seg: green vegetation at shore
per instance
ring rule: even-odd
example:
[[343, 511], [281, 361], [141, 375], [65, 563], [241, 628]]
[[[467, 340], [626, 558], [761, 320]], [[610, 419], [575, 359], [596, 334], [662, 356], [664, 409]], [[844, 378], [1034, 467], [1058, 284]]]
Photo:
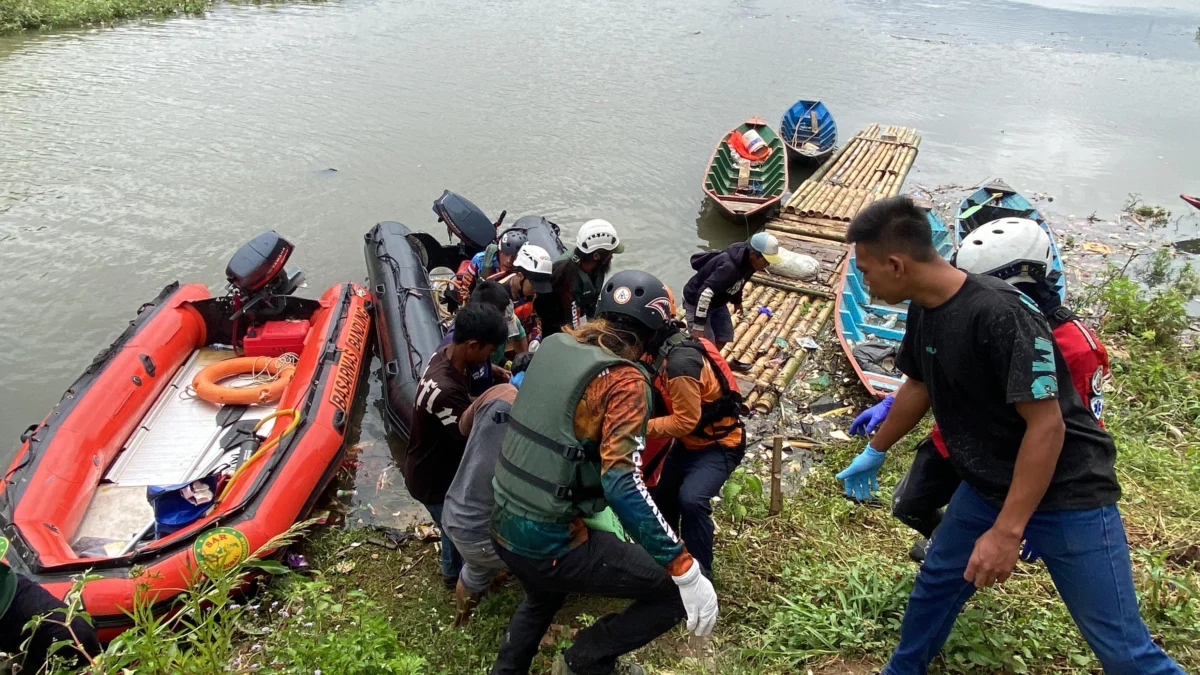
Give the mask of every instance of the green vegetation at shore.
[[[906, 556], [915, 534], [892, 518], [888, 509], [856, 505], [844, 498], [832, 470], [848, 462], [860, 448], [849, 443], [827, 448], [824, 459], [785, 500], [783, 515], [769, 518], [760, 486], [747, 475], [767, 475], [762, 466], [750, 466], [718, 507], [717, 583], [722, 615], [712, 641], [698, 641], [676, 628], [635, 655], [652, 673], [748, 675], [805, 672], [828, 675], [864, 674], [882, 665], [897, 640], [899, 624], [917, 568]], [[409, 540], [394, 551], [378, 545], [368, 530], [334, 530], [312, 539], [305, 550], [314, 573], [290, 573], [274, 562], [261, 563], [276, 575], [266, 590], [243, 604], [221, 598], [231, 580], [203, 587], [184, 615], [172, 631], [139, 614], [139, 627], [111, 647], [92, 672], [113, 673], [134, 654], [171, 653], [169, 672], [214, 673], [213, 664], [225, 663], [225, 672], [465, 673], [486, 674], [521, 592], [514, 582], [485, 598], [468, 627], [453, 629], [453, 598], [442, 586], [434, 545]], [[1120, 504], [1128, 534], [1141, 609], [1153, 635], [1188, 672], [1200, 669], [1200, 351], [1180, 344], [1180, 332], [1187, 323], [1183, 300], [1196, 294], [1196, 277], [1185, 268], [1164, 269], [1165, 262], [1151, 260], [1141, 275], [1150, 288], [1134, 284], [1117, 271], [1085, 297], [1111, 349], [1114, 379], [1107, 389], [1105, 420], [1119, 447], [1117, 467], [1125, 494]], [[960, 618], [933, 672], [1087, 673], [1099, 667], [1059, 598], [1043, 565], [1022, 563], [1007, 584], [975, 594]], [[624, 603], [577, 597], [560, 611], [531, 672], [547, 672], [554, 656], [571, 643], [573, 632]], [[914, 437], [887, 462], [880, 478], [882, 505], [907, 467]], [[199, 601], [212, 602], [213, 611], [200, 612]]]
[[[180, 15], [200, 15], [215, 4], [219, 0], [0, 0], [0, 34], [32, 30], [70, 28], [105, 25], [124, 20], [145, 17], [164, 17]], [[263, 0], [249, 0], [258, 5]]]

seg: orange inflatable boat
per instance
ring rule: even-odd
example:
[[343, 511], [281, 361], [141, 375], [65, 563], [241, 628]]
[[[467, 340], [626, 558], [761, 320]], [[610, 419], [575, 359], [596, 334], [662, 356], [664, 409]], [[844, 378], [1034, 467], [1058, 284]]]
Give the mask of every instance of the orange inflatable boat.
[[[306, 516], [341, 464], [346, 430], [366, 360], [371, 308], [364, 289], [354, 284], [335, 285], [315, 300], [292, 296], [302, 278], [283, 271], [292, 246], [273, 232], [261, 235], [241, 250], [227, 269], [231, 293], [215, 298], [203, 284], [168, 285], [156, 299], [142, 306], [128, 328], [86, 368], [44, 420], [30, 427], [0, 489], [0, 531], [11, 543], [6, 562], [61, 597], [70, 589], [73, 577], [87, 570], [102, 577], [85, 585], [82, 602], [105, 641], [127, 627], [137, 585], [148, 584], [156, 609], [166, 611], [198, 563], [230, 566]], [[197, 396], [192, 384], [209, 365], [244, 356], [285, 365], [256, 368], [246, 386], [259, 387], [286, 372], [290, 379], [250, 405], [226, 405]], [[209, 383], [216, 389], [237, 389], [236, 376]]]

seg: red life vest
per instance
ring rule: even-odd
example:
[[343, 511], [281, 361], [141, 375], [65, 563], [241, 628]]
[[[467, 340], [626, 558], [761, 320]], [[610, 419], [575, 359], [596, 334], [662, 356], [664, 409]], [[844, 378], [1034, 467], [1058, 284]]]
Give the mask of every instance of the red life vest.
[[[721, 388], [721, 395], [712, 401], [702, 402], [700, 419], [691, 435], [711, 440], [717, 440], [740, 427], [740, 410], [743, 399], [736, 385], [736, 380], [727, 362], [715, 345], [707, 339], [684, 336], [683, 339], [669, 339], [660, 351], [659, 366], [654, 376], [653, 386], [665, 403], [669, 414], [673, 409], [667, 385], [667, 374], [666, 361], [667, 355], [672, 349], [687, 348], [699, 350], [713, 371]], [[718, 421], [732, 417], [735, 423], [719, 426], [714, 426]], [[713, 425], [712, 434], [705, 430]]]

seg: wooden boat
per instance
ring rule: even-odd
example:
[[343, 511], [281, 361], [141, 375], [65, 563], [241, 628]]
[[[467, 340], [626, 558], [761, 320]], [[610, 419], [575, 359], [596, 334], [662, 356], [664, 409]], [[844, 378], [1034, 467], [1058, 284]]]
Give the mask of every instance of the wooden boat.
[[828, 108], [820, 101], [799, 100], [783, 114], [780, 125], [780, 135], [786, 146], [790, 156], [807, 162], [822, 163], [829, 158], [836, 148], [838, 139], [836, 123]]
[[1195, 208], [1200, 209], [1200, 197], [1191, 196], [1186, 194], [1181, 194], [1180, 197], [1187, 203]]
[[[872, 298], [855, 263], [854, 251], [851, 247], [836, 294], [835, 325], [839, 342], [861, 382], [874, 397], [881, 398], [896, 391], [903, 379], [894, 369], [895, 354], [904, 335], [907, 316], [907, 303], [900, 305], [886, 305]], [[935, 247], [943, 258], [950, 259], [954, 251], [952, 235], [929, 201], [917, 198], [916, 203], [925, 208]], [[891, 353], [890, 357], [879, 358], [874, 353]]]
[[[30, 426], [0, 488], [0, 531], [11, 543], [6, 562], [60, 598], [72, 588], [73, 577], [87, 571], [100, 576], [82, 588], [82, 603], [104, 641], [129, 628], [135, 597], [149, 598], [155, 612], [166, 612], [197, 569], [228, 569], [306, 516], [342, 464], [344, 440], [362, 373], [371, 321], [366, 290], [353, 283], [336, 284], [315, 300], [292, 296], [301, 279], [283, 270], [292, 246], [273, 232], [258, 236], [239, 252], [226, 271], [233, 292], [213, 297], [205, 284], [172, 284], [140, 309], [128, 328], [87, 367], [43, 421]], [[239, 352], [265, 364], [289, 351], [290, 380], [278, 386], [280, 398], [254, 405], [219, 405], [190, 394], [191, 386], [211, 363], [222, 366]], [[156, 497], [175, 497], [168, 511]], [[250, 377], [263, 371], [254, 365]]]
[[1060, 295], [1065, 301], [1066, 295], [1065, 271], [1053, 232], [1040, 212], [1024, 197], [1000, 179], [996, 179], [983, 185], [962, 201], [957, 214], [954, 235], [955, 249], [972, 230], [995, 220], [1014, 217], [1034, 220], [1050, 237], [1053, 260], [1051, 266], [1052, 270], [1060, 272], [1056, 286]]
[[[722, 212], [731, 217], [749, 217], [764, 213], [779, 203], [788, 186], [788, 172], [785, 149], [782, 141], [761, 117], [753, 117], [725, 134], [714, 150], [703, 181], [704, 192]], [[743, 135], [751, 131], [756, 132], [766, 143], [765, 151], [751, 154], [744, 145]]]

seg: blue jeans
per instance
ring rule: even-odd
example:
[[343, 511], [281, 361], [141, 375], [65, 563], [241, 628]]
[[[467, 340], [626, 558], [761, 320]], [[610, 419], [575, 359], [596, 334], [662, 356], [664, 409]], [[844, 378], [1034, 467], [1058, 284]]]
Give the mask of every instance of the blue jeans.
[[711, 499], [718, 494], [726, 481], [742, 460], [745, 450], [744, 443], [736, 448], [728, 448], [715, 444], [699, 450], [689, 450], [677, 442], [666, 460], [658, 483], [653, 490], [653, 499], [668, 524], [680, 534], [688, 551], [708, 572], [712, 572], [714, 536]]
[[442, 576], [446, 579], [457, 578], [464, 561], [452, 542], [447, 536], [441, 522], [442, 518], [443, 504], [438, 504], [424, 504], [427, 510], [441, 533], [440, 539], [441, 551], [440, 566]]
[[[707, 316], [704, 334], [713, 343], [724, 343], [733, 341], [734, 335], [734, 329], [728, 304], [711, 304]], [[696, 307], [685, 302], [684, 306], [687, 324], [690, 329], [693, 325]]]
[[[1128, 545], [1118, 509], [1113, 505], [1094, 509], [1035, 513], [1026, 526], [1025, 538], [1040, 552], [1053, 581], [1072, 617], [1105, 670], [1110, 675], [1133, 675], [1184, 674], [1182, 670], [1153, 641], [1138, 611], [1129, 558]], [[1000, 510], [987, 503], [964, 481], [953, 496], [917, 577], [901, 627], [901, 639], [882, 675], [923, 674], [942, 647], [962, 607], [976, 590], [973, 583], [962, 578], [977, 539], [992, 526]]]

